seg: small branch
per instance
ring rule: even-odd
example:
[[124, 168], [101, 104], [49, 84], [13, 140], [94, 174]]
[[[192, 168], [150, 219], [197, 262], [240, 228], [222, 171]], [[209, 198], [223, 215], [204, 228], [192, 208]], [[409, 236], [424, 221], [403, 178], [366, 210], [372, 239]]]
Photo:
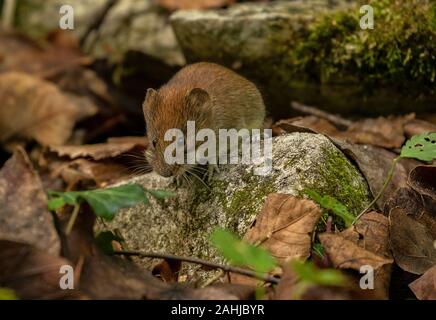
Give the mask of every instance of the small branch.
[[[80, 45], [83, 47], [86, 42], [86, 41], [89, 36], [93, 31], [98, 30], [104, 21], [107, 15], [111, 9], [118, 1], [119, 0], [108, 0], [107, 2], [102, 9], [95, 19], [93, 23], [90, 25], [82, 36], [80, 40]], [[93, 45], [92, 43], [89, 47], [89, 49], [91, 49]]]
[[394, 171], [396, 166], [398, 162], [401, 158], [402, 157], [398, 156], [393, 161], [387, 177], [381, 189], [377, 195], [369, 205], [355, 218], [352, 224], [354, 225], [367, 211], [373, 207], [373, 206], [383, 194], [386, 190], [393, 176]]
[[331, 114], [312, 106], [308, 106], [297, 102], [293, 102], [292, 101], [291, 106], [294, 110], [307, 114], [317, 116], [317, 117], [325, 119], [338, 126], [346, 128], [350, 127], [353, 123], [353, 122], [337, 115]]
[[3, 4], [2, 13], [2, 27], [6, 30], [7, 30], [11, 29], [14, 23], [14, 19], [16, 6], [16, 0], [5, 0]]
[[114, 254], [118, 255], [135, 256], [147, 258], [154, 258], [170, 260], [175, 260], [197, 264], [203, 265], [209, 267], [223, 270], [223, 271], [236, 273], [261, 280], [267, 282], [277, 284], [279, 283], [279, 279], [267, 274], [258, 273], [253, 271], [237, 267], [211, 262], [197, 258], [193, 257], [185, 257], [167, 254], [156, 253], [150, 252], [145, 252], [125, 250], [121, 251], [115, 251]]
[[66, 228], [65, 233], [67, 236], [71, 233], [72, 229], [77, 218], [78, 214], [80, 210], [80, 206], [79, 204], [75, 204], [73, 210], [72, 214], [71, 215]]

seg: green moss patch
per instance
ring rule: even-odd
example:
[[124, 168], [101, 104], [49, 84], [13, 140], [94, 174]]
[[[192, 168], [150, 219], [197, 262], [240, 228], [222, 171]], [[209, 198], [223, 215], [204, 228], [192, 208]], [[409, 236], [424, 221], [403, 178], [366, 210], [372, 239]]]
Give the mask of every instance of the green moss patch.
[[433, 90], [436, 78], [436, 4], [429, 0], [409, 0], [405, 1], [391, 0], [373, 0], [364, 2], [374, 7], [374, 16], [375, 26], [374, 30], [361, 30], [359, 23], [361, 16], [358, 9], [337, 12], [323, 16], [307, 30], [296, 36], [295, 45], [289, 52], [287, 61], [294, 69], [295, 73], [303, 73], [309, 78], [323, 83], [328, 82], [347, 82], [352, 78], [354, 82], [362, 83], [369, 88], [379, 84], [392, 85], [399, 87], [409, 87], [411, 83], [418, 88], [424, 87], [429, 90]]

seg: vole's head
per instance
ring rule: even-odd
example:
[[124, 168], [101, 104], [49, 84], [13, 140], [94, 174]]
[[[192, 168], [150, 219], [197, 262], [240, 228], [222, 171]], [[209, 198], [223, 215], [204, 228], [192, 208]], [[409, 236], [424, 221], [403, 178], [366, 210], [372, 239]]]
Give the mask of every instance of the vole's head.
[[[167, 159], [165, 159], [165, 151], [167, 147], [174, 143], [177, 143], [177, 148], [183, 148], [184, 160], [186, 164], [186, 147], [187, 121], [195, 121], [196, 131], [203, 128], [207, 128], [211, 118], [211, 100], [209, 94], [204, 90], [199, 88], [187, 89], [176, 89], [164, 86], [157, 91], [153, 89], [148, 89], [145, 100], [143, 104], [143, 110], [146, 123], [147, 133], [149, 144], [148, 148], [145, 154], [147, 160], [150, 164], [155, 172], [165, 177], [182, 175], [186, 170], [188, 165], [182, 164], [169, 164]], [[183, 138], [180, 138], [175, 142], [176, 138], [170, 137], [174, 140], [164, 141], [165, 134], [171, 129], [180, 129], [183, 133]]]

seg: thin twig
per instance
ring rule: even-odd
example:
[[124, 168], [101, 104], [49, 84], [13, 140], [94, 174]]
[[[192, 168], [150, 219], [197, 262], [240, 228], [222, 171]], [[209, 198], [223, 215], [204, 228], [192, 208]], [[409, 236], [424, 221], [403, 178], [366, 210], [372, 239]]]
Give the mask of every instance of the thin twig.
[[374, 205], [383, 194], [387, 188], [393, 176], [394, 171], [396, 166], [398, 162], [401, 158], [400, 155], [393, 160], [392, 165], [388, 173], [388, 175], [381, 189], [377, 195], [369, 205], [355, 218], [352, 224], [354, 225], [361, 217], [364, 214]]
[[2, 25], [5, 30], [7, 30], [11, 29], [14, 23], [14, 19], [16, 7], [16, 0], [5, 0], [3, 4], [2, 17]]
[[65, 233], [68, 236], [71, 232], [78, 215], [78, 214], [80, 210], [80, 206], [79, 204], [75, 204], [71, 215], [66, 228]]
[[240, 274], [267, 282], [277, 284], [278, 284], [280, 280], [268, 274], [260, 273], [253, 271], [241, 268], [212, 262], [193, 257], [186, 257], [167, 254], [148, 252], [135, 251], [127, 250], [122, 251], [115, 251], [114, 254], [118, 255], [135, 256], [149, 258], [154, 258], [170, 260], [175, 260], [187, 262], [196, 264], [200, 264], [209, 267], [223, 270], [227, 272], [232, 272]]
[[[108, 0], [107, 2], [102, 9], [95, 19], [93, 23], [89, 26], [82, 36], [80, 40], [80, 45], [83, 47], [86, 42], [86, 41], [89, 36], [93, 31], [98, 30], [103, 23], [107, 15], [111, 9], [118, 1], [119, 0]], [[89, 49], [90, 51], [92, 48], [93, 44], [94, 43], [90, 44]]]
[[312, 106], [308, 106], [297, 102], [292, 102], [291, 105], [292, 108], [303, 113], [312, 115], [325, 119], [338, 126], [346, 128], [350, 127], [353, 123], [353, 122], [342, 117], [337, 115], [331, 114], [329, 113]]

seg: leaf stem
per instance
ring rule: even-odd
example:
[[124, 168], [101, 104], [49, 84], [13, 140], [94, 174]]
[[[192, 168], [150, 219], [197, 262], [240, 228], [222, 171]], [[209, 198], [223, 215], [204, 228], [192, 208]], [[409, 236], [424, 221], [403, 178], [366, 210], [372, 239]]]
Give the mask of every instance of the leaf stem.
[[352, 224], [354, 225], [368, 210], [372, 208], [375, 203], [376, 203], [386, 190], [388, 186], [392, 179], [394, 171], [398, 162], [398, 161], [403, 157], [399, 156], [392, 161], [392, 164], [387, 176], [387, 177], [381, 189], [377, 195], [371, 202], [354, 220]]
[[199, 264], [213, 268], [220, 269], [227, 272], [232, 272], [240, 274], [267, 282], [271, 283], [278, 284], [280, 280], [270, 275], [265, 273], [261, 273], [237, 267], [230, 266], [212, 262], [193, 257], [186, 257], [167, 254], [148, 252], [135, 251], [127, 250], [121, 251], [115, 251], [114, 254], [119, 255], [133, 256], [174, 260], [182, 261], [192, 263]]
[[65, 233], [68, 236], [71, 232], [78, 215], [78, 214], [80, 210], [80, 204], [75, 204], [71, 215], [66, 228]]

